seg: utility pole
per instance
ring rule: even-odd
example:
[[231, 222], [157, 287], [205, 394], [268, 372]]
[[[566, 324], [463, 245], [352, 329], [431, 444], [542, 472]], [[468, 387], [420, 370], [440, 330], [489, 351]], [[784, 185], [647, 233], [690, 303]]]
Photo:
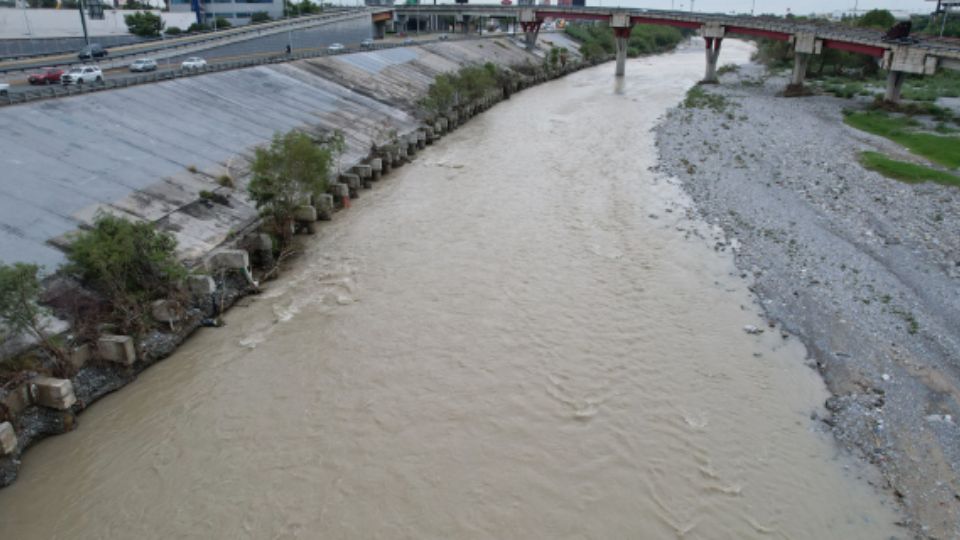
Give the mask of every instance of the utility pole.
[[89, 40], [84, 9], [83, 0], [78, 0], [78, 7], [80, 15], [82, 26], [85, 44], [89, 46]]
[[943, 5], [943, 17], [940, 34], [941, 39], [943, 37], [947, 23], [948, 16], [950, 7], [949, 3], [948, 5]]
[[751, 10], [751, 15], [755, 15], [756, 1], [757, 0], [753, 0]]

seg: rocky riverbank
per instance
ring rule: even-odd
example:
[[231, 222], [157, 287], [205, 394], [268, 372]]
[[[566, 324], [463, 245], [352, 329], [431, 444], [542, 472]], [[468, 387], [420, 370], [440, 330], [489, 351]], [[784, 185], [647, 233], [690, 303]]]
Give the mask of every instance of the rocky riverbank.
[[960, 537], [960, 237], [960, 190], [931, 183], [910, 186], [861, 168], [857, 157], [862, 150], [874, 150], [902, 159], [913, 159], [903, 147], [846, 126], [842, 120], [843, 108], [855, 106], [852, 101], [823, 96], [789, 99], [777, 96], [788, 82], [756, 66], [743, 66], [723, 76], [719, 86], [701, 87], [706, 95], [670, 112], [657, 130], [662, 171], [679, 179], [696, 204], [690, 211], [724, 230], [715, 248], [734, 251], [741, 277], [750, 281], [771, 323], [765, 331], [799, 336], [808, 348], [811, 365], [821, 372], [832, 395], [826, 405], [832, 416], [820, 419], [842, 446], [878, 466], [892, 492], [904, 503], [909, 530], [926, 538]]

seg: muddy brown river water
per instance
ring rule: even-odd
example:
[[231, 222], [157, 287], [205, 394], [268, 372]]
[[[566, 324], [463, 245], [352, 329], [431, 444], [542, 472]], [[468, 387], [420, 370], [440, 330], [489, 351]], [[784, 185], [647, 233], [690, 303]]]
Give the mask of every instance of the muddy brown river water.
[[[228, 314], [226, 328], [203, 330], [174, 355], [84, 413], [77, 431], [45, 441], [26, 454], [19, 482], [0, 492], [0, 539], [292, 538], [518, 538], [878, 539], [901, 536], [895, 504], [870, 486], [871, 471], [844, 456], [810, 418], [827, 395], [798, 341], [770, 330], [757, 337], [743, 332], [743, 325], [766, 326], [728, 254], [712, 250], [710, 227], [684, 217], [690, 202], [672, 180], [657, 174], [653, 126], [703, 72], [702, 49], [690, 46], [674, 54], [628, 62], [626, 79], [615, 83], [612, 64], [589, 69], [513, 96], [418, 156], [308, 240], [307, 251], [285, 277]], [[746, 61], [748, 45], [724, 43], [723, 62]]]

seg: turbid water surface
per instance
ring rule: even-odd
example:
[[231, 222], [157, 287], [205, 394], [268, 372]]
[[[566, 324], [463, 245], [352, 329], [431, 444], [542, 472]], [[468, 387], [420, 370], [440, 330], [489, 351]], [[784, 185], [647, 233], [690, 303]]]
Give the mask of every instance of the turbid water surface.
[[[712, 249], [709, 226], [684, 218], [689, 202], [674, 182], [651, 170], [658, 162], [651, 128], [703, 72], [703, 52], [696, 45], [673, 54], [630, 61], [624, 81], [615, 82], [611, 63], [517, 94], [419, 155], [307, 240], [306, 252], [285, 277], [228, 314], [226, 328], [202, 330], [176, 354], [84, 413], [78, 431], [45, 441], [26, 455], [20, 480], [0, 493], [0, 538], [308, 538], [517, 538], [879, 539], [897, 535], [895, 507], [868, 484], [869, 470], [843, 456], [810, 418], [827, 395], [798, 341], [770, 330], [757, 337], [743, 332], [744, 324], [766, 327], [729, 254]], [[724, 61], [746, 61], [749, 46], [725, 41]]]

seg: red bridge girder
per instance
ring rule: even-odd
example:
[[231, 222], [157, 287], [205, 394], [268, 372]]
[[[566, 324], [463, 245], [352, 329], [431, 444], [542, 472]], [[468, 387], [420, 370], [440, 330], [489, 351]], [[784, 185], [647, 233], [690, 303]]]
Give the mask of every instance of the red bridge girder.
[[768, 30], [737, 26], [725, 26], [725, 32], [730, 33], [771, 39], [783, 41], [788, 41], [792, 34]]
[[883, 57], [886, 49], [881, 47], [835, 40], [823, 39], [823, 46], [826, 48], [830, 48], [850, 52], [864, 54], [876, 57]]

